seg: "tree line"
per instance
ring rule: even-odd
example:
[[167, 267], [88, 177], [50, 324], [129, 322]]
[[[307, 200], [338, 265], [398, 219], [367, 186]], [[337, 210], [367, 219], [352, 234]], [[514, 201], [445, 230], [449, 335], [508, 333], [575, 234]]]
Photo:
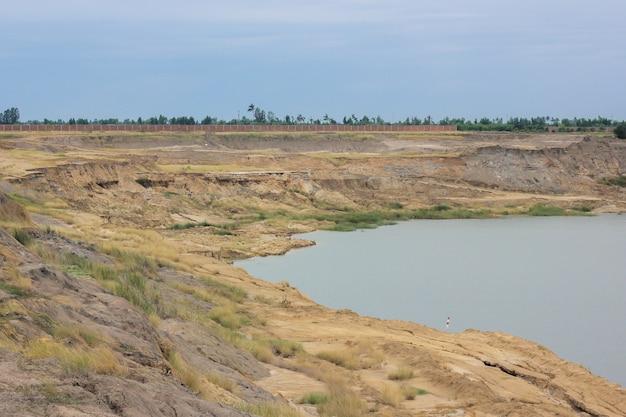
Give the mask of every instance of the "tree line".
[[[512, 117], [507, 120], [500, 118], [489, 118], [485, 117], [478, 119], [452, 118], [446, 117], [437, 121], [429, 115], [423, 118], [413, 117], [408, 117], [403, 121], [391, 122], [385, 120], [381, 117], [364, 115], [359, 117], [354, 114], [344, 116], [339, 120], [327, 114], [320, 118], [305, 117], [301, 113], [296, 116], [288, 115], [281, 118], [272, 111], [267, 111], [251, 103], [246, 110], [250, 114], [226, 121], [215, 117], [207, 116], [200, 120], [192, 116], [168, 117], [161, 115], [147, 118], [127, 119], [122, 120], [115, 118], [101, 119], [71, 118], [67, 120], [57, 119], [29, 120], [26, 124], [99, 125], [119, 124], [134, 125], [209, 125], [213, 124], [228, 125], [317, 125], [321, 124], [336, 125], [456, 125], [458, 131], [500, 131], [523, 132], [539, 132], [557, 129], [562, 132], [573, 131], [588, 131], [611, 127], [619, 138], [622, 133], [626, 139], [626, 123], [599, 116], [595, 118], [567, 118], [561, 119], [548, 116], [541, 116], [528, 118]], [[20, 123], [20, 116], [19, 109], [13, 107], [0, 114], [0, 124], [15, 124]]]

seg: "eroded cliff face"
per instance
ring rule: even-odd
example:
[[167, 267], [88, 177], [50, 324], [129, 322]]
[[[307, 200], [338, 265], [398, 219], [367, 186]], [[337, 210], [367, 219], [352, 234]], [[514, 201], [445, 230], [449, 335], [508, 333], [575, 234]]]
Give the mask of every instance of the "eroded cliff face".
[[[335, 211], [384, 209], [395, 203], [411, 209], [441, 204], [479, 209], [522, 208], [538, 203], [568, 207], [585, 206], [600, 211], [626, 210], [624, 190], [599, 184], [597, 179], [622, 175], [626, 158], [624, 143], [611, 139], [576, 136], [460, 135], [433, 136], [288, 136], [266, 137], [243, 136], [137, 137], [26, 136], [2, 140], [1, 185], [0, 211], [0, 415], [63, 416], [99, 416], [264, 415], [260, 404], [281, 414], [324, 415], [626, 416], [626, 391], [534, 343], [507, 334], [472, 331], [452, 335], [412, 323], [372, 319], [318, 306], [290, 285], [262, 282], [223, 261], [227, 258], [277, 253], [313, 243], [290, 238], [291, 234], [320, 228], [326, 223], [308, 215]], [[304, 395], [328, 392], [327, 404], [319, 407], [300, 402]], [[405, 379], [390, 379], [400, 368], [412, 371]]]
[[[533, 136], [508, 143], [506, 137], [497, 136], [489, 142], [467, 140], [441, 141], [433, 155], [433, 144], [418, 142], [411, 147], [404, 145], [399, 153], [388, 145], [393, 139], [368, 140], [357, 144], [362, 153], [355, 153], [349, 140], [343, 148], [337, 139], [327, 140], [259, 140], [225, 139], [222, 143], [213, 138], [209, 149], [194, 144], [185, 147], [182, 138], [178, 146], [158, 147], [159, 143], [144, 141], [135, 153], [104, 153], [103, 158], [81, 158], [68, 163], [57, 161], [52, 166], [33, 169], [10, 181], [28, 190], [52, 193], [78, 208], [82, 207], [118, 222], [171, 226], [173, 205], [192, 212], [194, 207], [185, 207], [170, 197], [178, 197], [202, 206], [198, 211], [222, 214], [219, 210], [234, 200], [249, 200], [255, 205], [279, 208], [315, 209], [324, 204], [364, 210], [378, 202], [400, 202], [410, 207], [447, 203], [466, 205], [496, 205], [512, 199], [528, 202], [535, 198], [559, 205], [568, 200], [586, 203], [596, 209], [609, 205], [624, 206], [624, 194], [620, 188], [598, 185], [598, 178], [620, 176], [625, 170], [625, 145], [618, 140], [574, 137], [551, 146], [533, 142]], [[120, 207], [109, 204], [112, 200], [130, 207]], [[141, 216], [132, 214], [140, 208]], [[234, 211], [245, 209], [229, 208]]]

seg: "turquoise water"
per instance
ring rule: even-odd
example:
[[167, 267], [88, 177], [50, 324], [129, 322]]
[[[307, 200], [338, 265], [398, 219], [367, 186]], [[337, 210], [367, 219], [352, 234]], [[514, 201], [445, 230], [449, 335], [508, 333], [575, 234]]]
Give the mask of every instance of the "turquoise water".
[[235, 263], [255, 276], [273, 282], [287, 281], [317, 302], [332, 308], [348, 308], [364, 316], [411, 321], [444, 330], [448, 315], [451, 319], [449, 331], [459, 332], [470, 328], [489, 331], [504, 331], [542, 344], [566, 359], [585, 366], [596, 374], [626, 387], [626, 215], [603, 215], [590, 217], [528, 217], [482, 220], [418, 220], [380, 228], [349, 233], [315, 232], [301, 236], [316, 241], [316, 246], [293, 251], [283, 256], [251, 259]]

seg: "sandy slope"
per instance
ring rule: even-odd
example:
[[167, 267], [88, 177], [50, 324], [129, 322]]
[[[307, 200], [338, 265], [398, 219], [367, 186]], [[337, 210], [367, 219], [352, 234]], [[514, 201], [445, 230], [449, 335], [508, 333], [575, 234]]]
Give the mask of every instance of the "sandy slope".
[[[600, 211], [625, 211], [626, 199], [623, 190], [598, 184], [596, 179], [624, 173], [626, 151], [622, 141], [567, 135], [286, 135], [152, 135], [86, 136], [57, 134], [40, 137], [29, 135], [0, 138], [1, 190], [27, 205], [31, 219], [9, 200], [0, 199], [0, 217], [9, 233], [0, 230], [2, 282], [10, 282], [16, 268], [33, 286], [26, 298], [0, 287], [0, 415], [108, 416], [246, 415], [236, 407], [240, 403], [289, 403], [303, 415], [317, 415], [316, 407], [298, 403], [302, 395], [348, 387], [365, 406], [345, 415], [538, 416], [626, 416], [626, 390], [561, 359], [540, 345], [507, 334], [468, 331], [455, 335], [407, 322], [380, 320], [320, 307], [290, 285], [263, 282], [228, 264], [226, 258], [278, 253], [311, 243], [289, 238], [291, 234], [324, 226], [319, 222], [275, 215], [276, 211], [298, 215], [338, 209], [369, 210], [400, 202], [407, 209], [442, 204], [516, 211], [538, 203], [570, 207], [585, 206]], [[150, 270], [149, 288], [169, 310], [160, 313], [160, 320], [149, 320], [143, 312], [87, 275], [69, 274], [16, 242], [9, 234], [13, 226], [27, 227], [37, 244], [59, 253], [71, 253], [102, 265], [114, 265], [116, 259], [97, 250], [109, 244], [168, 261]], [[298, 342], [304, 351], [294, 356], [274, 348], [273, 356], [261, 363], [247, 350], [234, 347], [207, 317], [216, 307], [215, 301], [197, 296], [191, 288], [203, 287], [202, 276], [245, 289], [247, 296], [236, 308], [249, 319], [238, 331], [245, 341], [263, 338]], [[59, 357], [33, 357], [29, 348], [35, 342], [82, 346], [84, 340], [76, 336], [59, 337], [59, 325], [89, 329], [102, 335], [99, 345], [81, 347], [97, 356], [110, 350], [118, 365], [106, 371], [66, 372]], [[170, 353], [176, 350], [200, 375], [221, 375], [237, 388], [214, 382], [196, 393], [172, 367]], [[318, 358], [318, 354], [346, 351], [355, 362], [349, 369]], [[410, 400], [396, 399], [402, 384], [426, 391]], [[414, 376], [399, 382], [388, 378], [399, 367], [411, 368]], [[170, 229], [176, 224], [196, 224], [200, 227]]]

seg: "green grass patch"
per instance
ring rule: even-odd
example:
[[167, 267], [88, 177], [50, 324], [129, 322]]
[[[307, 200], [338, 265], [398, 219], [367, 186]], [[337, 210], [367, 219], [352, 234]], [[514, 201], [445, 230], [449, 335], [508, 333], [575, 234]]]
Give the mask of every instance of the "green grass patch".
[[585, 206], [579, 207], [575, 207], [571, 209], [566, 209], [555, 206], [537, 204], [529, 208], [528, 215], [533, 216], [582, 216], [587, 215], [591, 212], [590, 208]]
[[207, 227], [211, 226], [211, 224], [205, 221], [201, 222], [189, 222], [182, 224], [176, 224], [170, 227], [171, 230], [182, 230], [189, 229], [197, 227]]
[[528, 213], [531, 216], [563, 216], [567, 214], [566, 210], [560, 207], [537, 204], [529, 208]]
[[313, 219], [318, 221], [334, 223], [333, 225], [324, 229], [335, 231], [352, 231], [360, 229], [374, 228], [383, 225], [387, 225], [394, 224], [396, 221], [408, 219], [404, 217], [402, 212], [396, 211], [384, 211], [376, 210], [374, 211], [367, 211], [361, 212], [357, 211], [351, 212], [346, 212], [324, 213], [308, 215], [300, 218], [302, 220], [308, 220]]
[[315, 405], [327, 403], [330, 399], [330, 393], [325, 393], [316, 392], [314, 393], [310, 393], [306, 394], [300, 399], [300, 403], [304, 404], [308, 404]]
[[444, 205], [438, 205], [431, 208], [418, 209], [411, 211], [411, 219], [439, 219], [443, 220], [448, 219], [481, 219], [494, 217], [494, 214], [488, 210], [476, 210], [464, 208], [454, 208]]
[[313, 214], [297, 217], [296, 220], [314, 220], [333, 223], [334, 224], [323, 229], [334, 231], [352, 231], [360, 229], [376, 228], [377, 226], [389, 225], [402, 221], [417, 219], [458, 219], [481, 218], [489, 218], [494, 217], [493, 212], [486, 210], [475, 210], [463, 208], [453, 208], [443, 205], [438, 205], [431, 208], [427, 208], [410, 210], [398, 210], [346, 211]]

